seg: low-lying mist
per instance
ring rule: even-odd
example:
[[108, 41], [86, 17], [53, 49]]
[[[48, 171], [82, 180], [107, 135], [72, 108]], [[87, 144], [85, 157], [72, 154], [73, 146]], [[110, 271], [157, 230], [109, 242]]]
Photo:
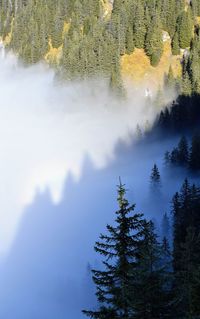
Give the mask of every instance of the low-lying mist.
[[[1, 265], [0, 274], [0, 318], [9, 319], [56, 319], [84, 319], [81, 310], [94, 308], [96, 303], [90, 275], [87, 270], [87, 263], [94, 267], [100, 267], [100, 258], [95, 253], [93, 249], [94, 244], [100, 234], [105, 232], [106, 223], [114, 224], [114, 213], [117, 209], [116, 194], [116, 186], [119, 174], [126, 185], [128, 198], [131, 203], [136, 203], [136, 211], [144, 213], [147, 218], [153, 218], [156, 223], [158, 233], [163, 212], [170, 212], [170, 202], [173, 195], [180, 188], [187, 171], [181, 170], [168, 171], [163, 164], [163, 153], [178, 141], [166, 140], [162, 141], [158, 140], [150, 143], [144, 143], [136, 146], [119, 144], [115, 153], [115, 158], [103, 168], [97, 169], [86, 156], [82, 169], [82, 173], [79, 180], [75, 180], [70, 173], [65, 182], [61, 202], [54, 203], [48, 190], [41, 194], [37, 194], [33, 203], [27, 207], [22, 216], [15, 239], [7, 257]], [[159, 193], [152, 193], [150, 185], [150, 175], [152, 167], [156, 161], [161, 174], [161, 189]]]
[[143, 126], [148, 119], [151, 124], [156, 115], [157, 111], [145, 102], [145, 87], [136, 90], [130, 89], [126, 100], [118, 100], [110, 94], [107, 85], [102, 81], [96, 81], [76, 83], [69, 83], [64, 86], [55, 85], [55, 73], [43, 64], [26, 68], [17, 64], [17, 60], [13, 55], [8, 55], [0, 60], [0, 174], [1, 178], [0, 193], [0, 203], [1, 207], [0, 220], [0, 251], [5, 252], [9, 248], [15, 232], [17, 224], [21, 215], [24, 205], [32, 201], [37, 190], [49, 189], [54, 201], [59, 201], [62, 193], [63, 184], [66, 176], [69, 171], [78, 178], [81, 173], [83, 158], [87, 155], [96, 167], [104, 167], [114, 156], [114, 148], [119, 139], [127, 143], [135, 132], [137, 123]]
[[[0, 319], [82, 319], [81, 309], [95, 307], [94, 289], [87, 268], [88, 261], [92, 266], [99, 267], [99, 260], [93, 250], [93, 244], [97, 240], [99, 233], [104, 232], [106, 223], [113, 223], [114, 213], [117, 208], [116, 197], [116, 186], [120, 175], [128, 190], [127, 195], [131, 202], [137, 202], [136, 210], [142, 212], [148, 217], [156, 220], [158, 227], [163, 213], [170, 210], [170, 201], [173, 194], [180, 186], [185, 176], [185, 171], [177, 170], [175, 175], [163, 167], [163, 154], [177, 143], [178, 138], [161, 140], [158, 136], [155, 140], [151, 139], [135, 144], [136, 127], [138, 123], [143, 128], [147, 121], [152, 124], [159, 110], [149, 104], [145, 96], [145, 87], [138, 89], [129, 88], [126, 100], [118, 100], [110, 94], [105, 83], [98, 81], [68, 84], [64, 87], [56, 84], [53, 71], [42, 65], [26, 68], [17, 65], [17, 61], [12, 55], [0, 60], [0, 149], [0, 174], [1, 178], [0, 193], [0, 249], [5, 255], [0, 265]], [[151, 170], [155, 162], [158, 166], [161, 174], [161, 190], [159, 198], [152, 194], [149, 183]]]

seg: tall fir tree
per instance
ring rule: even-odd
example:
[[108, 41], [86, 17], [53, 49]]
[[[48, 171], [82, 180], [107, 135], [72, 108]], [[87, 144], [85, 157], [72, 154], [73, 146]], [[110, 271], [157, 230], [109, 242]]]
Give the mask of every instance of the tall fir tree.
[[83, 311], [83, 313], [92, 318], [116, 319], [121, 318], [127, 319], [132, 318], [133, 312], [134, 311], [131, 302], [132, 294], [130, 297], [130, 290], [133, 294], [131, 287], [131, 281], [135, 278], [136, 264], [136, 257], [144, 232], [144, 227], [145, 223], [142, 215], [134, 213], [135, 205], [130, 206], [128, 201], [125, 197], [126, 193], [125, 187], [120, 183], [118, 190], [118, 199], [119, 209], [116, 213], [116, 225], [114, 226], [107, 225], [107, 235], [100, 234], [100, 241], [96, 242], [95, 251], [104, 257], [103, 266], [103, 270], [93, 270], [93, 279], [97, 289], [97, 298], [99, 302], [99, 308], [95, 311]]
[[192, 38], [192, 33], [193, 23], [190, 10], [186, 11], [183, 11], [179, 18], [178, 22], [179, 38], [179, 43], [181, 48], [184, 49], [188, 47], [190, 47], [190, 43]]
[[154, 166], [153, 166], [150, 178], [150, 183], [152, 188], [155, 189], [160, 188], [161, 184], [161, 178], [158, 167], [155, 163]]
[[172, 39], [172, 54], [175, 55], [179, 55], [180, 53], [179, 37], [178, 32], [176, 31]]
[[152, 66], [157, 66], [161, 58], [163, 51], [163, 50], [162, 29], [160, 19], [158, 15], [158, 13], [155, 13], [151, 21], [150, 25], [147, 30], [147, 33], [145, 41], [145, 50], [147, 55], [149, 56]]
[[181, 93], [186, 96], [191, 96], [192, 92], [192, 85], [189, 74], [186, 70], [183, 74], [181, 82]]
[[146, 32], [145, 17], [145, 11], [144, 6], [142, 2], [138, 2], [137, 4], [134, 21], [134, 32], [135, 46], [138, 48], [144, 48], [144, 44]]
[[186, 165], [188, 164], [189, 156], [188, 143], [186, 138], [184, 137], [186, 136], [182, 136], [182, 137], [179, 142], [178, 147], [178, 163], [181, 165]]

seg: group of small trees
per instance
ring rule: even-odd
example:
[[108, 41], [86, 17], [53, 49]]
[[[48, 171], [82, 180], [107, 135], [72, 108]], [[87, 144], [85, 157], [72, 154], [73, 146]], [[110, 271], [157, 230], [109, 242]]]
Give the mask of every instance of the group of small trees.
[[169, 165], [184, 166], [194, 171], [199, 171], [200, 169], [200, 136], [199, 134], [195, 134], [192, 139], [192, 142], [190, 148], [189, 146], [186, 138], [184, 137], [181, 138], [178, 144], [178, 146], [173, 149], [172, 152], [166, 152], [165, 155], [165, 164]]
[[194, 132], [196, 129], [197, 133], [199, 129], [200, 115], [200, 110], [199, 106], [200, 100], [200, 94], [194, 94], [191, 96], [180, 95], [177, 100], [173, 102], [171, 108], [167, 107], [161, 111], [154, 125], [154, 130], [152, 130], [152, 134], [156, 134], [169, 135], [176, 133], [180, 134], [181, 132], [184, 136], [186, 128], [190, 132]]
[[[190, 184], [186, 179], [180, 191], [174, 195], [172, 203], [173, 241], [171, 249], [168, 239], [169, 233], [169, 217], [164, 213], [162, 225], [162, 240], [158, 240], [153, 222], [146, 220], [142, 214], [135, 213], [135, 205], [130, 205], [126, 197], [125, 186], [120, 183], [118, 187], [118, 200], [119, 208], [115, 214], [115, 226], [108, 225], [106, 234], [100, 234], [100, 240], [95, 245], [95, 249], [103, 258], [102, 268], [98, 270], [92, 270], [94, 283], [97, 289], [96, 295], [98, 300], [98, 308], [91, 310], [83, 310], [84, 314], [91, 318], [104, 319], [138, 319], [189, 318], [194, 319], [199, 318], [200, 314], [200, 218], [199, 214], [200, 208], [200, 188]], [[158, 179], [158, 167], [154, 166], [152, 173]]]

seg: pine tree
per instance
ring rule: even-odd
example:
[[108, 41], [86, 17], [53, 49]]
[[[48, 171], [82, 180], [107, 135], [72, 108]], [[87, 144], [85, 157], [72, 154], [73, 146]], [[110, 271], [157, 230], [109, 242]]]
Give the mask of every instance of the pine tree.
[[157, 198], [158, 193], [160, 196], [161, 186], [161, 178], [158, 168], [156, 164], [153, 165], [155, 166], [153, 166], [150, 178], [150, 189], [152, 193], [153, 196], [154, 194]]
[[183, 136], [180, 140], [178, 146], [178, 163], [181, 165], [186, 165], [188, 164], [189, 156], [188, 146], [187, 139]]
[[50, 34], [52, 42], [53, 47], [57, 48], [62, 45], [63, 40], [62, 38], [64, 23], [64, 19], [60, 10], [61, 9], [59, 6], [55, 15], [54, 22], [54, 26], [53, 24], [51, 32]]
[[151, 175], [151, 182], [154, 183], [160, 183], [160, 174], [158, 168], [156, 164], [154, 164]]
[[174, 165], [184, 166], [188, 166], [189, 160], [189, 152], [187, 139], [183, 136], [180, 140], [177, 147], [174, 147], [171, 153], [168, 154], [168, 164], [169, 162]]
[[[116, 14], [114, 10], [113, 9], [112, 20], [111, 19], [112, 27], [112, 31], [118, 47], [117, 54], [121, 55], [125, 54], [126, 48], [126, 44], [127, 26], [127, 22], [124, 18], [124, 14], [126, 17], [126, 13], [122, 14], [122, 11], [120, 14]], [[124, 9], [125, 11], [125, 8]]]
[[190, 46], [190, 44], [192, 37], [192, 29], [193, 25], [190, 11], [188, 10], [187, 12], [183, 11], [178, 21], [179, 39], [180, 46], [183, 50], [184, 49]]
[[171, 127], [171, 120], [169, 110], [168, 108], [165, 108], [165, 110], [160, 112], [159, 120], [158, 121], [158, 125], [161, 129], [166, 131], [167, 132]]
[[179, 55], [180, 53], [179, 38], [178, 32], [175, 32], [174, 36], [172, 40], [172, 54], [175, 55]]
[[145, 17], [145, 15], [144, 6], [142, 2], [138, 2], [137, 4], [134, 21], [134, 32], [135, 46], [138, 48], [144, 48], [144, 44], [146, 32]]
[[136, 304], [136, 310], [133, 318], [140, 319], [146, 318], [151, 319], [163, 318], [167, 316], [168, 310], [169, 292], [170, 288], [167, 284], [167, 271], [168, 261], [164, 260], [163, 252], [162, 247], [157, 240], [157, 236], [155, 232], [153, 223], [151, 221], [146, 224], [144, 234], [144, 238], [141, 244], [138, 255], [138, 261], [137, 289], [137, 293], [135, 298], [133, 302]]
[[176, 4], [174, 0], [165, 0], [161, 2], [161, 14], [162, 22], [164, 30], [168, 31], [168, 32], [172, 39], [176, 28]]
[[130, 25], [127, 30], [126, 37], [126, 52], [129, 54], [133, 53], [135, 45], [134, 40], [133, 30], [133, 26]]
[[163, 51], [162, 31], [160, 20], [157, 13], [157, 15], [154, 16], [148, 29], [147, 32], [145, 43], [145, 50], [147, 55], [149, 56], [151, 63], [152, 66], [157, 66], [161, 58]]
[[178, 165], [179, 161], [179, 153], [177, 147], [175, 147], [172, 151], [170, 156], [170, 160], [171, 164], [176, 165]]
[[119, 64], [119, 62], [115, 64], [111, 71], [110, 82], [110, 88], [111, 90], [114, 94], [115, 95], [122, 98], [122, 96], [123, 98], [125, 93], [124, 90], [123, 82], [121, 76], [121, 72]]
[[131, 281], [135, 278], [136, 259], [136, 255], [143, 236], [145, 223], [141, 214], [133, 213], [135, 205], [130, 206], [128, 201], [125, 197], [126, 193], [125, 187], [120, 183], [118, 190], [118, 199], [119, 209], [116, 213], [116, 225], [115, 227], [107, 225], [107, 235], [100, 234], [100, 241], [96, 242], [95, 251], [104, 257], [103, 265], [104, 269], [102, 270], [93, 270], [93, 279], [97, 289], [97, 298], [99, 302], [99, 309], [96, 311], [82, 311], [88, 316], [92, 318], [103, 318], [107, 319], [122, 318], [127, 319], [132, 318], [132, 313], [133, 311], [131, 303], [130, 294]]
[[188, 72], [185, 72], [183, 75], [181, 85], [181, 93], [186, 96], [191, 96], [192, 92], [192, 86], [190, 78]]

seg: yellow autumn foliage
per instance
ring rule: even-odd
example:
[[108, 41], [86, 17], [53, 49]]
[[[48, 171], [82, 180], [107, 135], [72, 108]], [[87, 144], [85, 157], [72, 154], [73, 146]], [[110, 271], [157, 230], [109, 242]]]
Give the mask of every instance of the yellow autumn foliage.
[[135, 49], [133, 53], [129, 55], [122, 56], [121, 61], [121, 66], [122, 76], [125, 83], [128, 82], [136, 85], [145, 84], [152, 89], [157, 89], [158, 87], [163, 85], [164, 79], [165, 74], [168, 74], [169, 68], [171, 64], [171, 66], [175, 77], [181, 76], [181, 56], [173, 56], [171, 50], [171, 44], [169, 39], [168, 41], [164, 42], [164, 47], [163, 54], [159, 63], [157, 67], [152, 67], [149, 59], [146, 55], [143, 49]]

